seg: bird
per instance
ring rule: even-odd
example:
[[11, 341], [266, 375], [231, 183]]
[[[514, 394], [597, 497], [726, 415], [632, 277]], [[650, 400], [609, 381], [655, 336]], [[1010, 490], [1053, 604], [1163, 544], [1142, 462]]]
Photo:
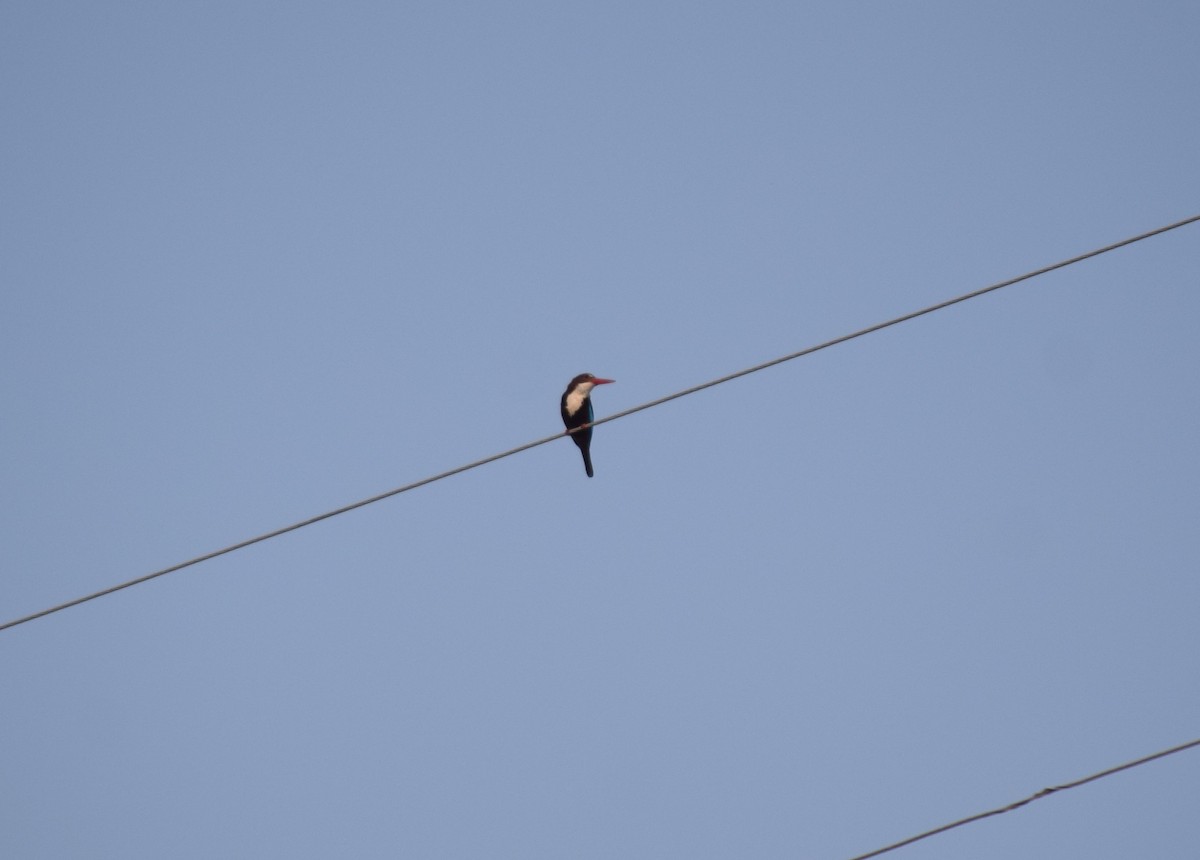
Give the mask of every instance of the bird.
[[[598, 385], [614, 383], [616, 380], [600, 378], [590, 373], [583, 373], [573, 378], [561, 398], [560, 413], [567, 431], [581, 451], [587, 475], [590, 479], [594, 475], [590, 454], [590, 448], [592, 429], [590, 425], [594, 418], [590, 397], [593, 388]], [[574, 433], [570, 431], [580, 427], [585, 428]]]

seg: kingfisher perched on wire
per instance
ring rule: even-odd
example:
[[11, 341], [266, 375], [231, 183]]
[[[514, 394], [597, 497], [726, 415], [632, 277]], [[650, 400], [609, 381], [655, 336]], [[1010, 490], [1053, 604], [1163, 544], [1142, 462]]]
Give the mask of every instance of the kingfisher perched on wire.
[[563, 422], [568, 432], [580, 427], [586, 428], [570, 434], [572, 438], [581, 451], [588, 478], [593, 477], [593, 468], [590, 456], [590, 446], [592, 435], [591, 422], [595, 419], [590, 397], [593, 388], [598, 385], [613, 383], [615, 380], [599, 378], [590, 373], [583, 373], [573, 378], [561, 398], [560, 411]]

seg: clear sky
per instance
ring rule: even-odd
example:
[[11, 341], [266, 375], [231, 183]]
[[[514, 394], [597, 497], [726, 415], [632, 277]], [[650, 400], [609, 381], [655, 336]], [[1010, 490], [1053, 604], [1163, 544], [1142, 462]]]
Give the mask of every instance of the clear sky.
[[[1193, 2], [99, 3], [10, 0], [0, 5], [0, 523], [0, 620], [7, 620], [555, 432], [564, 384], [583, 370], [617, 379], [593, 398], [600, 416], [1200, 212], [1200, 5]], [[843, 858], [1200, 735], [1200, 282], [1200, 226], [1194, 226], [596, 429], [592, 481], [566, 439], [0, 634], [4, 740], [0, 785], [0, 856], [19, 858]], [[1195, 750], [904, 849], [895, 858], [1184, 857], [1200, 843]]]

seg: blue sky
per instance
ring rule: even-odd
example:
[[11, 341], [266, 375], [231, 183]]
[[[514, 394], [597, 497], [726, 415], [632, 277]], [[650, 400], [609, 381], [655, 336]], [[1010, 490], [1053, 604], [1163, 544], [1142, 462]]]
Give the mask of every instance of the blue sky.
[[[339, 3], [7, 3], [0, 7], [0, 381], [6, 406], [0, 426], [0, 615], [13, 618], [554, 432], [562, 387], [583, 370], [617, 379], [594, 396], [600, 416], [1200, 212], [1196, 96], [1200, 10], [1194, 3]], [[8, 857], [846, 857], [1200, 735], [1197, 657], [1200, 388], [1200, 228], [1194, 226], [596, 429], [591, 482], [565, 439], [101, 600], [0, 633], [5, 722], [0, 851]], [[896, 852], [907, 859], [1180, 856], [1200, 842], [1194, 792], [1200, 761], [1191, 751]]]

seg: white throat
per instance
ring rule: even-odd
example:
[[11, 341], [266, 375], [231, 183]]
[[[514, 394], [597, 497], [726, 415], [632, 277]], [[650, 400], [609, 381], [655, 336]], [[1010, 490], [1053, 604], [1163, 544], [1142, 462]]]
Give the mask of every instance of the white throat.
[[578, 385], [566, 396], [566, 407], [568, 414], [573, 416], [580, 410], [591, 391], [595, 386], [595, 383], [588, 381]]

